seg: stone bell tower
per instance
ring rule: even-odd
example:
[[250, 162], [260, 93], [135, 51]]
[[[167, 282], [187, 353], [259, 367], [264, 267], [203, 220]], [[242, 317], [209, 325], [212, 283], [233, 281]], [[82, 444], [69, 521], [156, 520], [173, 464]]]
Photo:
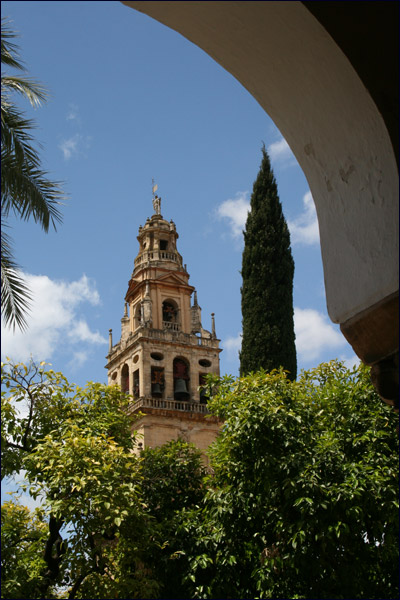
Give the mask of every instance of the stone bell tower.
[[107, 366], [109, 385], [120, 383], [122, 390], [132, 395], [131, 413], [143, 413], [133, 426], [142, 436], [139, 440], [142, 445], [153, 447], [179, 437], [194, 444], [204, 451], [216, 437], [220, 424], [216, 418], [208, 415], [206, 394], [198, 389], [204, 381], [204, 375], [211, 373], [219, 375], [219, 341], [216, 336], [214, 314], [211, 315], [211, 332], [202, 328], [201, 309], [198, 303], [195, 288], [189, 284], [189, 275], [176, 246], [178, 235], [174, 222], [165, 220], [161, 214], [161, 199], [157, 195], [153, 197], [154, 213], [138, 231], [139, 252], [134, 262], [134, 268], [125, 298], [124, 316], [121, 320], [121, 340], [113, 346], [111, 329]]

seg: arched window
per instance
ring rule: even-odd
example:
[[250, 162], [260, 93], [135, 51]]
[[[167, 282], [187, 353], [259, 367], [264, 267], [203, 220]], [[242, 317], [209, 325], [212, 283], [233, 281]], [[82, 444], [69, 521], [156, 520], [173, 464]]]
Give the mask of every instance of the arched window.
[[128, 365], [124, 364], [121, 371], [121, 389], [122, 393], [130, 394], [129, 393], [129, 369]]
[[140, 386], [139, 373], [139, 369], [136, 369], [133, 374], [133, 397], [137, 400], [140, 396]]
[[141, 305], [139, 302], [136, 306], [136, 307], [134, 310], [134, 330], [138, 329], [140, 327], [141, 323], [142, 316], [141, 313]]
[[164, 378], [164, 367], [151, 367], [151, 384], [152, 396], [158, 398], [162, 397], [163, 395], [165, 385]]
[[[200, 389], [200, 403], [203, 404], [207, 404], [209, 398], [207, 390], [204, 387]], [[200, 373], [199, 376], [199, 386], [205, 386], [206, 384], [206, 374]]]
[[189, 365], [185, 359], [179, 358], [175, 358], [173, 362], [174, 393], [174, 398], [177, 400], [182, 400], [187, 401], [190, 397], [190, 378]]
[[162, 313], [163, 329], [170, 329], [175, 331], [179, 331], [179, 310], [176, 303], [171, 300], [165, 300], [162, 304]]

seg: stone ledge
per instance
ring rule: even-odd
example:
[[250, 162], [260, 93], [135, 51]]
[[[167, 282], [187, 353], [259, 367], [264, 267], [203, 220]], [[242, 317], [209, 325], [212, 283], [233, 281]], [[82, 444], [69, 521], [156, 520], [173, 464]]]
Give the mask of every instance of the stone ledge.
[[339, 326], [344, 336], [350, 344], [357, 355], [365, 364], [371, 365], [380, 361], [398, 352], [399, 346], [399, 302], [398, 291], [370, 308], [353, 317]]
[[[214, 423], [222, 423], [222, 421], [213, 415], [206, 413], [197, 413], [186, 411], [146, 407], [140, 407], [127, 413], [131, 415], [140, 414], [144, 417], [150, 415], [157, 416], [169, 419], [177, 419], [180, 421], [194, 421], [213, 424]], [[140, 422], [142, 417], [140, 417], [137, 422], [134, 423], [134, 428]]]

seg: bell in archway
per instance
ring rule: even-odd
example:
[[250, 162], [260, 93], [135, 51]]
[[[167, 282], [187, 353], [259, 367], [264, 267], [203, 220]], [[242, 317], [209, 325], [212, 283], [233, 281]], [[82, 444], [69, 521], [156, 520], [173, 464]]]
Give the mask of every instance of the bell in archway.
[[183, 379], [177, 379], [175, 380], [174, 389], [174, 397], [179, 400], [185, 400], [189, 398], [189, 394], [186, 381]]
[[155, 396], [162, 396], [162, 391], [161, 387], [159, 383], [154, 383], [156, 384], [152, 384], [152, 395]]
[[209, 398], [208, 397], [207, 392], [203, 387], [200, 391], [200, 403], [203, 404], [207, 404]]

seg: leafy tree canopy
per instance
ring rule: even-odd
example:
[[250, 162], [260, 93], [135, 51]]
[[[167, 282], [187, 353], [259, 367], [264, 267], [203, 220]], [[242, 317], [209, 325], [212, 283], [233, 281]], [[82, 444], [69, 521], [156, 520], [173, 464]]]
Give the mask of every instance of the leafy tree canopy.
[[[69, 384], [61, 374], [45, 370], [45, 365], [3, 365], [3, 414], [2, 449], [6, 475], [24, 468], [32, 496], [45, 496], [44, 507], [34, 513], [10, 501], [2, 506], [2, 580], [4, 597], [11, 598], [349, 598], [398, 598], [398, 440], [395, 414], [376, 396], [365, 366], [349, 371], [339, 362], [333, 361], [301, 375], [296, 383], [289, 380], [284, 371], [260, 372], [237, 379], [209, 377], [210, 411], [225, 421], [220, 435], [210, 451], [211, 468], [204, 470], [199, 452], [180, 440], [138, 453], [134, 451], [136, 440], [125, 397], [118, 388], [89, 383], [84, 389]], [[21, 415], [16, 408], [24, 401], [28, 404]]]
[[340, 362], [333, 361], [308, 372], [302, 372], [298, 382], [291, 382], [282, 371], [260, 372], [235, 380], [227, 376], [219, 382], [219, 391], [210, 404], [212, 411], [226, 422], [212, 452], [213, 479], [202, 509], [183, 525], [196, 539], [196, 548], [187, 577], [192, 583], [192, 597], [289, 598], [398, 598], [398, 438], [396, 432], [396, 416], [377, 396], [371, 384], [368, 369], [362, 366], [349, 372]]
[[48, 528], [43, 518], [42, 512], [38, 509], [32, 514], [29, 509], [11, 500], [4, 503], [1, 508], [1, 585], [2, 597], [7, 599], [26, 598], [34, 598], [42, 579], [42, 574], [45, 570], [46, 566], [43, 556], [43, 549], [46, 541]]
[[[200, 502], [204, 495], [202, 481], [204, 472], [199, 452], [180, 440], [167, 444], [161, 448], [143, 450], [141, 457], [134, 451], [136, 440], [132, 418], [128, 413], [128, 399], [117, 386], [110, 387], [92, 383], [83, 388], [70, 384], [62, 374], [47, 369], [45, 363], [15, 364], [9, 361], [2, 365], [2, 456], [3, 476], [11, 476], [23, 468], [31, 496], [44, 499], [44, 507], [36, 516], [23, 507], [11, 502], [4, 504], [2, 515], [5, 547], [3, 581], [6, 598], [41, 598], [45, 597], [92, 598], [137, 598], [174, 597], [174, 583], [181, 585], [171, 555], [182, 547], [176, 532], [180, 512]], [[32, 529], [28, 536], [20, 533]]]
[[[62, 374], [44, 370], [45, 364], [37, 365], [10, 364], [2, 365], [2, 410], [4, 417], [2, 433], [2, 451], [5, 474], [10, 475], [21, 468], [25, 470], [30, 493], [34, 497], [44, 497], [48, 534], [42, 555], [46, 564], [34, 597], [44, 597], [55, 586], [66, 586], [70, 582], [69, 597], [114, 597], [123, 590], [132, 590], [139, 595], [153, 589], [152, 577], [137, 577], [135, 566], [143, 546], [138, 540], [148, 524], [146, 540], [150, 540], [151, 518], [146, 513], [140, 491], [140, 462], [133, 450], [135, 437], [131, 432], [132, 421], [127, 414], [127, 401], [118, 388], [91, 383], [82, 388], [69, 384]], [[134, 540], [129, 543], [120, 534], [128, 524], [135, 532]], [[18, 412], [18, 404], [25, 402], [26, 406], [21, 416]]]

